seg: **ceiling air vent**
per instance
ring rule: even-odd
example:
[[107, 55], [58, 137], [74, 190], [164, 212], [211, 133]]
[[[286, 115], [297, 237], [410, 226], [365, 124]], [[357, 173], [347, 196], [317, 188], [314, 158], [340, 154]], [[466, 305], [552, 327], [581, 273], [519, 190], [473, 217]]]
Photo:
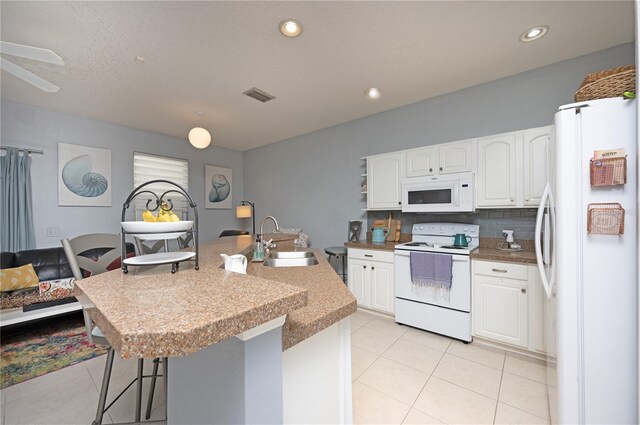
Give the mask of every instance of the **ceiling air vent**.
[[264, 103], [271, 100], [275, 99], [275, 96], [269, 94], [255, 87], [254, 87], [242, 93], [252, 98]]

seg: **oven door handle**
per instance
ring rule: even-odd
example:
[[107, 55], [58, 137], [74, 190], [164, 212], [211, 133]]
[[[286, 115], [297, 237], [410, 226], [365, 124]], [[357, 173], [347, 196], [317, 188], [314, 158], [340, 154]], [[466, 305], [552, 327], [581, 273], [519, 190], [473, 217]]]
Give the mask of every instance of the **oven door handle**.
[[[451, 255], [453, 261], [464, 262], [469, 262], [470, 257], [465, 255], [457, 255], [453, 254], [441, 253], [434, 252], [434, 254], [436, 254]], [[394, 253], [395, 255], [405, 257], [409, 257], [411, 251], [401, 250], [395, 250]]]

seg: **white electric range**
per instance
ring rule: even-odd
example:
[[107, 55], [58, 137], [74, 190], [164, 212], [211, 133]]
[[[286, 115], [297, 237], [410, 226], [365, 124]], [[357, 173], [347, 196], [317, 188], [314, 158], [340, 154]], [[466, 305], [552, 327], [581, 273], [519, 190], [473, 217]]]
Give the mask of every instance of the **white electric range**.
[[[412, 241], [396, 245], [394, 253], [395, 269], [395, 321], [404, 324], [455, 338], [467, 342], [472, 341], [471, 330], [471, 266], [470, 253], [479, 247], [479, 226], [471, 224], [449, 223], [417, 223], [412, 226]], [[428, 252], [440, 255], [452, 255], [452, 283], [448, 299], [426, 291], [417, 290], [412, 283], [410, 261], [411, 252]], [[466, 247], [453, 247], [454, 235], [460, 233], [467, 235], [470, 239]]]

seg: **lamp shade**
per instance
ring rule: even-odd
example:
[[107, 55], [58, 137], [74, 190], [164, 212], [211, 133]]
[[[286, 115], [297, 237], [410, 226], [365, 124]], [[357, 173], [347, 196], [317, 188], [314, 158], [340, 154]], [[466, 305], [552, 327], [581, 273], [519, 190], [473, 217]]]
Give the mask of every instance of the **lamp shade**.
[[240, 205], [236, 207], [236, 217], [239, 218], [248, 218], [252, 217], [252, 210], [251, 206], [247, 205]]
[[211, 136], [209, 132], [205, 129], [200, 127], [195, 127], [191, 129], [188, 135], [188, 139], [193, 146], [197, 148], [202, 149], [206, 148], [211, 142]]

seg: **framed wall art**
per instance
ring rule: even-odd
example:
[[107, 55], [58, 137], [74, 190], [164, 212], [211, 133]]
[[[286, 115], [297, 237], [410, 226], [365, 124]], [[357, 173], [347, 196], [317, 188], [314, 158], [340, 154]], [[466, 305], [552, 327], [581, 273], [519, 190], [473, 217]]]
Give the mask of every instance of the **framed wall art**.
[[112, 206], [112, 198], [111, 150], [62, 143], [58, 143], [58, 205], [63, 206]]
[[205, 165], [205, 208], [210, 209], [232, 209], [232, 169], [208, 165]]

